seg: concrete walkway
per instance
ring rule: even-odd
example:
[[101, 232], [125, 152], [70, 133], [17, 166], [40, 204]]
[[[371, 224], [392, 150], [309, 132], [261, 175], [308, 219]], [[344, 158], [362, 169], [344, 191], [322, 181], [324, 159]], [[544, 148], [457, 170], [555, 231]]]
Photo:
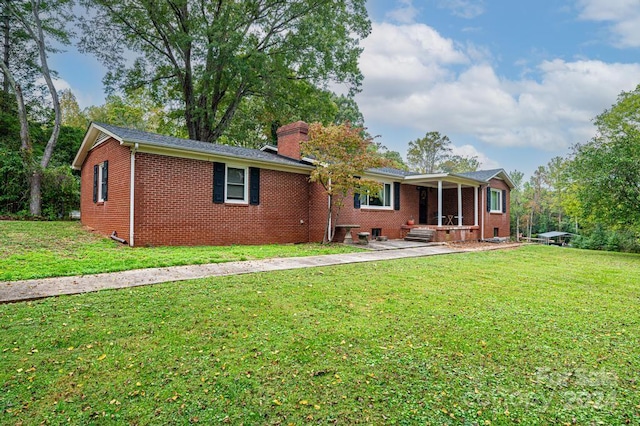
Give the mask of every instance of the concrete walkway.
[[[212, 277], [325, 266], [388, 260], [473, 251], [464, 249], [456, 249], [442, 245], [414, 244], [398, 244], [397, 248], [392, 245], [377, 248], [371, 247], [374, 251], [303, 257], [279, 258], [211, 264], [153, 268], [89, 275], [0, 282], [0, 303], [23, 301], [61, 295], [77, 294], [109, 289], [117, 289], [169, 282]], [[500, 246], [496, 245], [495, 249], [511, 247], [508, 245]]]

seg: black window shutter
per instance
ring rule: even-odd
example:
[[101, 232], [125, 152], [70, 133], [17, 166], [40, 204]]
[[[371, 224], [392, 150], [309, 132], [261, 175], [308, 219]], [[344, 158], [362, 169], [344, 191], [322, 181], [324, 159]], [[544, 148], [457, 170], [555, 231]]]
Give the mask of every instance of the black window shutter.
[[507, 209], [507, 203], [506, 198], [507, 192], [506, 190], [502, 190], [502, 212], [505, 213], [506, 213]]
[[360, 209], [361, 207], [361, 203], [360, 194], [356, 192], [354, 192], [354, 208], [356, 209]]
[[260, 205], [260, 168], [249, 167], [249, 183], [250, 187], [249, 194], [249, 201], [251, 205]]
[[401, 187], [399, 182], [395, 182], [393, 183], [394, 193], [394, 210], [400, 210], [400, 187]]
[[102, 176], [102, 183], [101, 181], [102, 189], [102, 197], [103, 201], [107, 201], [108, 195], [108, 161], [104, 161], [103, 165]]
[[93, 170], [93, 201], [95, 204], [98, 200], [98, 165], [94, 165]]
[[490, 212], [491, 210], [491, 189], [488, 185], [486, 189], [487, 191], [487, 212]]
[[224, 203], [224, 195], [225, 189], [224, 187], [225, 183], [225, 163], [215, 162], [213, 164], [213, 203]]

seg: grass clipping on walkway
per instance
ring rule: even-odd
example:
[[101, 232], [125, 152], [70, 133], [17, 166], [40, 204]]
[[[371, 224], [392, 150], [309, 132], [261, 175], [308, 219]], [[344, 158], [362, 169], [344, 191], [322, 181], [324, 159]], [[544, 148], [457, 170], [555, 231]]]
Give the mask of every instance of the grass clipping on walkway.
[[55, 298], [35, 302], [1, 305], [0, 402], [2, 423], [38, 424], [42, 423], [203, 424], [334, 424], [636, 424], [640, 423], [640, 256], [536, 246], [517, 249], [217, 278]]
[[226, 262], [281, 257], [293, 257], [354, 252], [360, 249], [343, 245], [295, 244], [248, 246], [228, 246], [220, 247], [210, 246], [188, 247], [142, 247], [133, 249], [112, 240], [87, 231], [78, 222], [34, 222], [0, 221], [0, 281], [101, 273], [143, 268]]

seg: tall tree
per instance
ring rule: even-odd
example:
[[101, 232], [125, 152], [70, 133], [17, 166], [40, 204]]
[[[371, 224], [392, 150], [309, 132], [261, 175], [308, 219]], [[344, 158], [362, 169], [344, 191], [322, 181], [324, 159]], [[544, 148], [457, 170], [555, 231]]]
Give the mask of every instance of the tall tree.
[[30, 186], [30, 213], [35, 216], [41, 215], [41, 192], [43, 171], [49, 164], [59, 135], [61, 123], [61, 116], [60, 105], [57, 91], [53, 83], [53, 74], [48, 65], [48, 54], [52, 49], [46, 35], [61, 43], [69, 43], [69, 36], [65, 29], [65, 25], [71, 18], [70, 12], [71, 0], [42, 1], [38, 0], [1, 0], [3, 12], [10, 14], [26, 36], [27, 41], [33, 44], [37, 52], [37, 59], [34, 65], [46, 83], [54, 112], [54, 122], [50, 136], [39, 162], [34, 162], [32, 155], [33, 147], [28, 133], [27, 116], [21, 84], [15, 79], [10, 67], [3, 63], [2, 68], [16, 96], [21, 124], [21, 137], [22, 143], [21, 150], [24, 154], [26, 166], [31, 169]]
[[545, 176], [546, 182], [549, 187], [549, 202], [550, 214], [555, 215], [557, 220], [557, 231], [562, 231], [564, 214], [564, 202], [569, 183], [567, 169], [567, 161], [561, 157], [553, 157], [547, 165], [547, 171]]
[[[180, 101], [189, 138], [213, 142], [221, 137], [247, 97], [266, 98], [269, 103], [292, 96], [305, 95], [299, 81], [305, 81], [319, 87], [331, 82], [346, 83], [352, 91], [357, 90], [362, 79], [357, 62], [360, 52], [359, 41], [368, 35], [370, 27], [364, 0], [256, 0], [234, 1], [186, 0], [135, 0], [124, 2], [117, 0], [81, 0], [93, 9], [93, 18], [84, 21], [83, 49], [94, 52], [114, 71], [107, 75], [106, 81], [110, 86], [128, 89], [148, 86], [168, 104], [172, 101]], [[124, 49], [129, 49], [140, 56], [132, 65], [127, 64]]]
[[515, 234], [518, 241], [519, 241], [521, 234], [521, 219], [525, 212], [523, 194], [523, 183], [524, 173], [514, 169], [509, 175], [514, 186], [511, 190], [510, 195], [510, 207], [511, 223], [515, 228], [513, 234]]
[[324, 242], [332, 242], [335, 232], [335, 225], [345, 197], [351, 192], [363, 194], [369, 192], [375, 193], [380, 190], [381, 186], [379, 182], [364, 177], [367, 169], [388, 166], [388, 161], [370, 148], [373, 141], [369, 138], [364, 138], [361, 128], [353, 127], [348, 123], [324, 126], [319, 123], [314, 123], [309, 126], [309, 140], [301, 144], [301, 151], [304, 157], [315, 158], [316, 166], [310, 177], [310, 181], [319, 183], [323, 187], [329, 198], [329, 207], [324, 238]]
[[429, 132], [422, 138], [409, 142], [408, 146], [407, 157], [409, 165], [412, 169], [422, 173], [433, 173], [437, 171], [439, 166], [442, 161], [446, 160], [451, 152], [451, 142], [447, 136], [443, 135], [437, 132]]
[[572, 163], [572, 177], [578, 185], [578, 197], [585, 214], [600, 224], [613, 229], [630, 229], [640, 234], [640, 149], [640, 84], [633, 91], [620, 93], [617, 103], [594, 119], [599, 133], [590, 141], [574, 147], [574, 159]]
[[76, 128], [86, 130], [89, 123], [87, 116], [82, 112], [75, 96], [69, 88], [60, 92], [60, 99], [61, 121], [62, 125]]
[[529, 181], [524, 187], [525, 198], [527, 199], [525, 206], [528, 211], [528, 216], [527, 220], [528, 224], [528, 235], [530, 239], [532, 237], [536, 217], [540, 212], [544, 210], [544, 203], [546, 196], [546, 170], [544, 166], [539, 166], [534, 172]]

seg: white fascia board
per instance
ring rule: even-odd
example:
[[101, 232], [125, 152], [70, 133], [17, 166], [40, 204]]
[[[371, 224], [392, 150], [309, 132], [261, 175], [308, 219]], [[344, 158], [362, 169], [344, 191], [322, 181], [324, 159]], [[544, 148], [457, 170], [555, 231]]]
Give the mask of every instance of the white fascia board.
[[106, 134], [115, 139], [122, 145], [123, 141], [120, 137], [105, 129], [98, 125], [91, 123], [87, 131], [79, 149], [72, 163], [72, 169], [80, 170], [85, 159], [89, 151], [94, 147], [94, 143], [99, 134], [102, 133]]

